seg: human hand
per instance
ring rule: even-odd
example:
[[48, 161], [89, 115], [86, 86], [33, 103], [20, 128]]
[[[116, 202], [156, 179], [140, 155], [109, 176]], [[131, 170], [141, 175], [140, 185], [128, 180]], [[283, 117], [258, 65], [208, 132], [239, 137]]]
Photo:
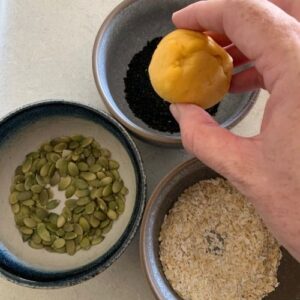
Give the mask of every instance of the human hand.
[[236, 136], [227, 130], [222, 128], [202, 109], [193, 105], [171, 105], [171, 110], [180, 125], [183, 144], [187, 150], [193, 153], [206, 164], [230, 180], [255, 206], [269, 228], [281, 244], [296, 258], [300, 261], [300, 124], [300, 27], [298, 20], [300, 16], [300, 2], [291, 0], [273, 0], [272, 3], [265, 0], [209, 0], [193, 4], [173, 15], [173, 21], [177, 27], [203, 31], [213, 31], [227, 36], [233, 44], [226, 47], [228, 52], [232, 55], [236, 66], [249, 61], [253, 62], [254, 67], [235, 75], [232, 82], [232, 91], [242, 91], [264, 86], [269, 91], [270, 95], [265, 111], [260, 134], [251, 138], [245, 138]]

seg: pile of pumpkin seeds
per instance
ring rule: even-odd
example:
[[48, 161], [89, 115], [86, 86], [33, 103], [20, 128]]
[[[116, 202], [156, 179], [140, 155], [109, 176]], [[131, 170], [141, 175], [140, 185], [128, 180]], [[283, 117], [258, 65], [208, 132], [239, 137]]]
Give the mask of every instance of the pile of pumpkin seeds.
[[[55, 138], [41, 146], [38, 151], [29, 153], [22, 164], [16, 168], [11, 189], [9, 200], [16, 224], [24, 242], [28, 242], [29, 246], [35, 249], [45, 249], [50, 252], [63, 253], [73, 255], [80, 249], [87, 250], [103, 241], [105, 235], [111, 230], [113, 223], [125, 210], [125, 196], [128, 192], [118, 171], [119, 163], [111, 158], [111, 154], [109, 150], [101, 147], [92, 137], [85, 137], [81, 135]], [[60, 214], [51, 211], [57, 207], [61, 200], [53, 199], [53, 194], [51, 190], [56, 185], [59, 191], [64, 191], [65, 196], [63, 209]]]

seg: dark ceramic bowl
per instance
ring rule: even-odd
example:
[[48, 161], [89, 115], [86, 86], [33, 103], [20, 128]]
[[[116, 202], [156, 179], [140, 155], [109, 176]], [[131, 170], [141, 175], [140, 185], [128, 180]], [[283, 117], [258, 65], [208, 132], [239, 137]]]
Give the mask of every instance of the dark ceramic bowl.
[[[74, 285], [90, 278], [103, 271], [109, 266], [123, 253], [135, 234], [141, 219], [145, 201], [146, 181], [140, 154], [131, 138], [123, 127], [107, 114], [82, 105], [63, 101], [54, 101], [50, 100], [25, 107], [14, 112], [0, 121], [0, 197], [1, 201], [0, 220], [0, 275], [18, 284], [34, 287], [43, 287], [50, 288]], [[124, 212], [113, 225], [112, 229], [105, 237], [104, 241], [87, 251], [79, 251], [73, 256], [62, 254], [50, 253], [43, 249], [39, 250], [33, 249], [23, 242], [15, 224], [12, 212], [8, 201], [11, 182], [15, 169], [23, 160], [26, 154], [36, 149], [43, 143], [55, 137], [73, 135], [82, 134], [86, 136], [93, 136], [101, 145], [111, 150], [113, 156], [120, 164], [120, 173], [126, 185], [129, 189], [129, 193], [126, 197], [126, 208]], [[65, 196], [56, 189], [52, 189], [56, 197], [61, 200], [61, 204], [53, 211], [59, 214], [63, 207]]]
[[[177, 300], [181, 299], [172, 288], [165, 277], [162, 268], [159, 258], [159, 244], [158, 240], [160, 229], [166, 214], [183, 191], [188, 187], [194, 184], [198, 181], [217, 177], [219, 175], [196, 159], [192, 159], [178, 166], [165, 177], [159, 184], [153, 193], [150, 199], [147, 203], [141, 227], [140, 236], [140, 254], [142, 265], [148, 280], [157, 299], [164, 300]], [[278, 279], [280, 284], [275, 291], [270, 294], [264, 299], [269, 300], [300, 300], [300, 264], [293, 259], [284, 249], [282, 249], [283, 257], [278, 272]]]
[[[134, 116], [125, 99], [124, 89], [125, 89], [124, 81], [129, 63], [134, 55], [144, 47], [146, 43], [156, 37], [163, 36], [174, 29], [171, 19], [172, 13], [185, 6], [196, 1], [186, 0], [168, 0], [160, 1], [138, 0], [126, 0], [114, 9], [104, 22], [99, 31], [95, 41], [93, 53], [93, 68], [95, 81], [99, 91], [108, 109], [114, 117], [137, 136], [147, 141], [161, 145], [176, 146], [181, 145], [180, 133], [172, 134], [151, 129], [150, 127], [138, 118]], [[215, 118], [223, 127], [230, 128], [241, 120], [247, 113], [253, 105], [259, 92], [254, 92], [235, 94], [228, 94], [221, 103]]]

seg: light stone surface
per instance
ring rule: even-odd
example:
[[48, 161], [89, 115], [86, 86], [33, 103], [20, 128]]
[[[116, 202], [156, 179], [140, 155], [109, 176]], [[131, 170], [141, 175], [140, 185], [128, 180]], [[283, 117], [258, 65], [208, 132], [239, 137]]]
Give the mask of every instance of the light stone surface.
[[[117, 0], [0, 0], [0, 118], [20, 106], [45, 99], [60, 99], [71, 100], [91, 106], [97, 109], [105, 109], [95, 86], [92, 71], [92, 49], [95, 37], [100, 25], [109, 11], [121, 1]], [[138, 249], [138, 234], [122, 257], [103, 273], [88, 281], [76, 286], [57, 290], [36, 290], [17, 286], [0, 278], [0, 299], [11, 300], [17, 299], [28, 300], [52, 300], [79, 299], [92, 300], [96, 299], [111, 300], [155, 300], [140, 267]], [[136, 142], [142, 154], [148, 178], [148, 195], [157, 183], [173, 166], [190, 157], [183, 150], [165, 149], [149, 145], [140, 141]], [[258, 133], [267, 96], [267, 92], [262, 92], [255, 106], [242, 122], [232, 129], [235, 133], [245, 136], [251, 136]]]

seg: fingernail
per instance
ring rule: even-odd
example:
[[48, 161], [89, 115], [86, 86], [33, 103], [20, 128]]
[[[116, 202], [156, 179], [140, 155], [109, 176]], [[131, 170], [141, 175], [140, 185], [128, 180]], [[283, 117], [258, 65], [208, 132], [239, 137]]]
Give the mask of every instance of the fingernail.
[[170, 106], [170, 110], [173, 116], [177, 121], [178, 122], [179, 122], [180, 116], [180, 108], [179, 110], [178, 105], [174, 104], [171, 104]]

